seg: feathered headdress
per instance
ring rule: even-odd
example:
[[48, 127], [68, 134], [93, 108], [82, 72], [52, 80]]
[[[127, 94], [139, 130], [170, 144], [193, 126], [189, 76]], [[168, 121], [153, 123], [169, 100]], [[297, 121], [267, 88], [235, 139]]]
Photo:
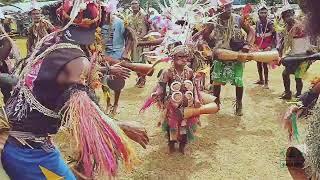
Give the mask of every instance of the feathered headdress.
[[288, 11], [293, 10], [293, 7], [289, 4], [288, 0], [283, 0], [282, 3], [283, 1], [283, 6], [280, 10], [280, 15], [285, 12]]
[[212, 8], [216, 11], [217, 11], [218, 5], [218, 0], [210, 0], [210, 2], [211, 8]]
[[[212, 9], [213, 5], [217, 7], [219, 3], [218, 4], [218, 0], [207, 1], [203, 1], [197, 0], [193, 2], [189, 0], [182, 4], [177, 1], [173, 0], [168, 1], [164, 0], [159, 2], [159, 6], [163, 13], [170, 21], [165, 23], [169, 29], [166, 29], [163, 39], [164, 39], [161, 45], [153, 51], [144, 53], [150, 58], [155, 59], [160, 61], [157, 62], [167, 62], [172, 60], [170, 55], [174, 47], [178, 45], [184, 45], [189, 48], [197, 43], [193, 41], [192, 37], [194, 29], [198, 29], [198, 25], [201, 25], [215, 22], [216, 18], [219, 14], [214, 15], [209, 17], [208, 13], [210, 9]], [[164, 21], [160, 18], [155, 16], [154, 19], [158, 24], [157, 25]], [[233, 3], [229, 0], [225, 3]], [[220, 4], [224, 2], [221, 1]]]
[[232, 3], [233, 3], [233, 0], [218, 0], [218, 5], [219, 7], [223, 7]]
[[257, 10], [259, 11], [263, 9], [268, 9], [268, 6], [267, 6], [265, 1], [263, 0], [261, 0], [258, 6], [258, 9]]
[[103, 5], [104, 9], [107, 13], [111, 13], [112, 14], [117, 12], [117, 7], [119, 3], [119, 1], [117, 0], [109, 0], [107, 1], [103, 3], [102, 2], [102, 7]]
[[[169, 0], [167, 4], [167, 0], [163, 0], [163, 4], [160, 0], [159, 2], [159, 6], [162, 12], [167, 16], [171, 18], [172, 22], [183, 21], [185, 21], [191, 24], [202, 23], [204, 23], [210, 19], [204, 15], [210, 10], [208, 9], [212, 8], [209, 2], [205, 1], [204, 2], [199, 0], [198, 0], [194, 2], [190, 1], [186, 1], [184, 4], [180, 5], [178, 1], [173, 0]], [[202, 16], [201, 19], [197, 17]]]
[[32, 0], [31, 3], [29, 12], [30, 12], [34, 10], [41, 10], [41, 9], [37, 1], [36, 0]]
[[0, 20], [3, 19], [5, 19], [5, 17], [1, 9], [0, 10]]
[[[62, 22], [66, 22], [70, 21], [72, 16], [75, 16], [74, 20], [70, 23], [81, 27], [87, 28], [96, 27], [97, 27], [100, 21], [101, 17], [101, 9], [99, 4], [98, 3], [94, 3], [90, 1], [83, 2], [79, 4], [79, 9], [73, 13], [72, 10], [74, 5], [72, 0], [66, 0], [68, 1], [64, 1], [61, 7], [57, 9], [57, 14], [59, 15], [60, 19]], [[90, 15], [84, 16], [85, 13]], [[74, 14], [77, 13], [76, 15]]]

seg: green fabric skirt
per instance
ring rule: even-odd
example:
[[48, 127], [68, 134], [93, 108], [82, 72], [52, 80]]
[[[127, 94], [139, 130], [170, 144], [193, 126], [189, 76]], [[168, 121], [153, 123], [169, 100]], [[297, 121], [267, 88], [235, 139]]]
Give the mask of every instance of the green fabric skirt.
[[307, 62], [303, 62], [303, 63], [299, 65], [299, 66], [295, 72], [295, 74], [294, 72], [295, 78], [303, 78], [303, 77], [309, 68], [311, 64], [312, 63]]
[[238, 87], [243, 87], [243, 75], [244, 63], [240, 62], [225, 62], [217, 61], [217, 60], [213, 62], [213, 67], [212, 65], [213, 70], [211, 76], [213, 81], [217, 83], [225, 84], [230, 83], [235, 86]]

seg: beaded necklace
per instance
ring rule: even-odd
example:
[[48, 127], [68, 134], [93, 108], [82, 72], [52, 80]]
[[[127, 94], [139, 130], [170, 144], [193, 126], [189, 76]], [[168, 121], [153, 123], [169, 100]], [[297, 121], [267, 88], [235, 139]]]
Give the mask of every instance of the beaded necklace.
[[182, 72], [179, 76], [178, 70], [177, 72], [176, 68], [173, 67], [174, 71], [173, 72], [174, 79], [177, 81], [182, 82], [187, 79], [188, 74], [186, 66], [182, 69], [184, 70]]

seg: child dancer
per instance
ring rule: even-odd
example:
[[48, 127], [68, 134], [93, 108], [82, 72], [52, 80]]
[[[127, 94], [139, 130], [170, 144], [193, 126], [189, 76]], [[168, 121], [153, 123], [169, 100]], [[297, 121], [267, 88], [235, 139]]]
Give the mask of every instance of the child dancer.
[[[175, 151], [175, 144], [179, 143], [179, 150], [183, 155], [185, 152], [185, 147], [187, 143], [192, 137], [197, 123], [199, 119], [199, 115], [204, 113], [207, 114], [214, 113], [218, 111], [216, 104], [212, 103], [207, 112], [199, 112], [202, 102], [199, 97], [200, 95], [198, 85], [194, 80], [193, 70], [188, 67], [188, 62], [191, 55], [188, 46], [184, 45], [179, 45], [172, 50], [170, 54], [173, 61], [172, 66], [162, 73], [157, 86], [155, 90], [152, 94], [151, 99], [147, 101], [145, 105], [142, 109], [143, 110], [150, 106], [154, 102], [158, 102], [160, 108], [164, 110], [164, 119], [159, 123], [167, 133], [168, 137], [169, 152], [171, 153]], [[187, 115], [189, 111], [191, 115]]]

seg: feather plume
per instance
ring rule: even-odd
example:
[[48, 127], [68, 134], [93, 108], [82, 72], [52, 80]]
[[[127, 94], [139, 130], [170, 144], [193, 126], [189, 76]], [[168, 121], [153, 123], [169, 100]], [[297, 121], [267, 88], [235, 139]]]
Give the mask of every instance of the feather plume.
[[143, 113], [144, 112], [148, 109], [154, 104], [157, 102], [154, 98], [150, 97], [145, 101], [145, 102], [139, 112], [139, 113]]
[[117, 11], [117, 7], [119, 3], [119, 1], [117, 0], [110, 0], [105, 3], [103, 3], [103, 6], [105, 6], [105, 11], [109, 13], [115, 13]]

